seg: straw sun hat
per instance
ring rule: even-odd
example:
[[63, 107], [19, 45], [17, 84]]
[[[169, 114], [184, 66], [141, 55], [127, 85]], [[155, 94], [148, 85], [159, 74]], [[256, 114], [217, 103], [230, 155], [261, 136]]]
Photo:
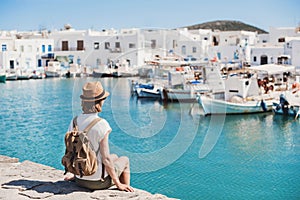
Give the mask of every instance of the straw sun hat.
[[80, 97], [82, 100], [83, 101], [91, 102], [106, 98], [108, 95], [109, 97], [109, 92], [105, 91], [105, 90], [102, 85], [101, 82], [97, 81], [98, 82], [89, 82], [84, 85], [82, 89], [83, 93]]

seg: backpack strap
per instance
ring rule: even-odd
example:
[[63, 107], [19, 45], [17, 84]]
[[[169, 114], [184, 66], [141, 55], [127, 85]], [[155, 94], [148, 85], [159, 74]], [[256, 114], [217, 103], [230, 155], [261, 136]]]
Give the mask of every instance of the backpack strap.
[[78, 129], [77, 121], [77, 117], [79, 116], [76, 116], [73, 120], [73, 129], [77, 128]]
[[88, 133], [88, 132], [94, 125], [100, 121], [101, 121], [101, 118], [95, 118], [84, 130], [83, 132]]
[[102, 161], [102, 173], [101, 178], [104, 182], [105, 169], [105, 166]]
[[[99, 117], [97, 118], [96, 118], [83, 130], [83, 134], [86, 135], [93, 126], [100, 121], [101, 121], [101, 118]], [[92, 150], [95, 151], [95, 152], [97, 156], [99, 149], [100, 151], [100, 148], [96, 151], [91, 142], [92, 141], [89, 141], [89, 145]], [[77, 125], [77, 122], [74, 124]], [[83, 139], [82, 137], [81, 140]]]

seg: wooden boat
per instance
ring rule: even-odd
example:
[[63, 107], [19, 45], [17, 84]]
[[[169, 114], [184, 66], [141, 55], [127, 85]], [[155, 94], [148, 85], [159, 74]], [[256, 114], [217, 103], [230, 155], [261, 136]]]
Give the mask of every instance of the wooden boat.
[[223, 99], [217, 99], [210, 97], [212, 96], [205, 95], [201, 95], [198, 99], [199, 103], [202, 105], [205, 115], [214, 114], [241, 114], [254, 113], [267, 112], [272, 111], [273, 101], [260, 99], [255, 99], [237, 102], [234, 102], [226, 101]]
[[229, 77], [225, 80], [223, 80], [224, 84], [224, 89], [223, 91], [204, 93], [206, 94], [199, 94], [197, 97], [198, 102], [203, 108], [205, 115], [214, 114], [239, 114], [252, 113], [267, 112], [272, 111], [272, 107], [274, 99], [277, 95], [275, 94], [261, 94], [260, 88], [258, 86], [256, 77], [250, 77], [232, 76], [234, 77]]

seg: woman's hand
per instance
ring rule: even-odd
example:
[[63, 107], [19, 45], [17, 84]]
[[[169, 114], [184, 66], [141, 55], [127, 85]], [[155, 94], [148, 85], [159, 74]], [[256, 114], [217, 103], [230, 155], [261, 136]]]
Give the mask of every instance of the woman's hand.
[[122, 191], [133, 192], [134, 192], [134, 190], [131, 186], [124, 184], [123, 184], [119, 182], [120, 183], [116, 184], [117, 188]]
[[75, 175], [70, 173], [69, 172], [66, 176], [65, 174], [64, 180], [67, 181], [71, 181], [75, 180]]

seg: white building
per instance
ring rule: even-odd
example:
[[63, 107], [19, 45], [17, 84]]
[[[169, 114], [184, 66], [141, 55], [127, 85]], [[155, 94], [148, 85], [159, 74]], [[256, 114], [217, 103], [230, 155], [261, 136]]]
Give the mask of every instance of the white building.
[[208, 51], [208, 55], [210, 55], [210, 57], [218, 57], [219, 60], [224, 63], [233, 62], [240, 62], [247, 65], [250, 63], [251, 55], [251, 48], [257, 44], [257, 34], [256, 32], [244, 31], [226, 31], [222, 32], [220, 31], [216, 31], [212, 33], [212, 44], [209, 48]]
[[48, 62], [55, 59], [61, 62], [62, 66], [68, 67], [72, 64], [79, 66], [89, 66], [93, 68], [101, 69], [119, 66], [130, 67], [143, 66], [147, 61], [155, 59], [161, 59], [172, 56], [179, 60], [205, 61], [217, 57], [222, 63], [239, 62], [245, 64], [257, 65], [275, 63], [291, 64], [296, 66], [300, 66], [300, 38], [299, 29], [291, 28], [271, 28], [269, 34], [265, 34], [259, 35], [255, 32], [243, 31], [217, 31], [198, 29], [200, 30], [189, 30], [185, 28], [171, 29], [122, 29], [117, 31], [112, 29], [99, 31], [93, 30], [75, 30], [69, 25], [65, 25], [64, 29], [51, 31], [31, 32], [4, 31], [0, 32], [0, 67], [7, 69], [25, 68], [34, 70], [40, 67], [47, 66]]
[[300, 35], [299, 28], [275, 28], [271, 27], [269, 34], [263, 34], [258, 36], [259, 41], [258, 44], [251, 48], [251, 61], [252, 65], [273, 64], [273, 63], [293, 65], [296, 66], [300, 66], [300, 59], [297, 58], [299, 54], [299, 46], [297, 41], [300, 40]]
[[18, 33], [15, 31], [10, 32], [2, 32], [0, 36], [0, 43], [1, 47], [0, 56], [0, 67], [6, 70], [11, 69], [11, 70], [18, 69], [28, 69], [35, 70], [39, 67], [43, 67], [46, 63], [43, 62], [43, 56], [49, 57], [53, 56], [53, 52], [54, 40], [47, 38], [46, 33], [42, 33], [28, 32]]

